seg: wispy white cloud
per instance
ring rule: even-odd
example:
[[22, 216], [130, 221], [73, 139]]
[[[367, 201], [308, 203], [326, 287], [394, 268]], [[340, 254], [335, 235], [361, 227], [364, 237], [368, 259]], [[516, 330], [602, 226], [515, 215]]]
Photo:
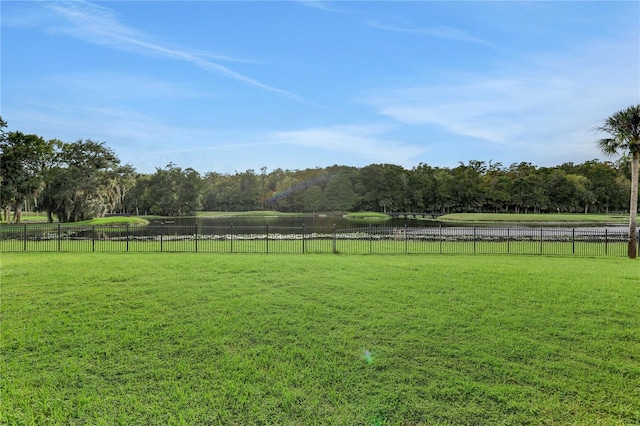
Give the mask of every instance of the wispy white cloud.
[[385, 24], [375, 21], [370, 21], [368, 25], [374, 28], [387, 31], [431, 37], [460, 42], [480, 44], [488, 46], [495, 47], [493, 43], [474, 36], [465, 31], [458, 29], [445, 26], [438, 26], [418, 28], [403, 27]]
[[199, 57], [204, 58], [226, 62], [230, 62], [246, 64], [261, 64], [262, 62], [254, 59], [244, 58], [233, 56], [221, 54], [215, 54], [210, 52], [202, 51], [198, 50], [198, 51], [194, 50], [193, 54]]
[[259, 162], [251, 156], [257, 146], [267, 144], [261, 141], [244, 143], [247, 139], [252, 140], [250, 134], [203, 125], [196, 125], [175, 121], [165, 120], [150, 113], [121, 104], [90, 104], [24, 99], [18, 108], [14, 107], [8, 111], [12, 124], [40, 135], [47, 139], [54, 138], [69, 142], [81, 139], [88, 139], [107, 142], [110, 148], [114, 149], [123, 163], [134, 164], [137, 170], [144, 173], [151, 173], [157, 167], [173, 162], [183, 167], [193, 167], [204, 173], [210, 171], [226, 171], [214, 160], [220, 156], [210, 157], [208, 153], [214, 151], [225, 152], [226, 156], [252, 163]]
[[[333, 154], [338, 158], [345, 154], [359, 158], [366, 162], [392, 162], [398, 164], [410, 165], [415, 164], [416, 157], [426, 151], [427, 147], [408, 145], [388, 137], [387, 132], [391, 130], [388, 126], [376, 125], [344, 125], [340, 126], [315, 127], [298, 130], [285, 130], [266, 132], [253, 131], [236, 134], [216, 135], [220, 131], [215, 129], [200, 130], [199, 140], [207, 140], [211, 142], [187, 147], [165, 147], [151, 150], [151, 154], [168, 153], [193, 153], [213, 151], [219, 151], [244, 152], [247, 148], [270, 147], [297, 147]], [[192, 135], [193, 130], [180, 129]], [[286, 148], [278, 150], [286, 152]], [[171, 130], [170, 134], [177, 133]]]
[[45, 3], [48, 7], [70, 22], [72, 26], [57, 27], [55, 30], [95, 44], [146, 54], [154, 54], [165, 58], [187, 62], [213, 73], [224, 76], [254, 87], [264, 90], [301, 102], [313, 104], [297, 94], [266, 84], [212, 61], [205, 59], [204, 55], [194, 53], [187, 50], [164, 46], [159, 43], [150, 40], [150, 37], [135, 29], [122, 24], [111, 9], [85, 1], [74, 1], [70, 2], [57, 2]]
[[505, 65], [497, 71], [481, 73], [452, 75], [446, 84], [424, 84], [410, 87], [376, 90], [364, 99], [365, 103], [375, 108], [378, 113], [405, 124], [429, 126], [434, 133], [469, 138], [479, 146], [510, 149], [532, 157], [549, 159], [564, 156], [583, 158], [597, 158], [599, 153], [593, 141], [596, 137], [591, 130], [595, 124], [616, 110], [638, 101], [640, 91], [638, 41], [630, 41], [628, 45], [593, 44], [566, 55], [548, 54], [531, 56], [522, 63]]
[[[144, 150], [154, 146], [164, 146], [174, 141], [181, 141], [185, 138], [203, 136], [194, 134], [194, 130], [167, 122], [133, 108], [120, 105], [110, 105], [88, 104], [65, 102], [56, 102], [50, 99], [46, 101], [31, 99], [24, 99], [18, 107], [10, 111], [12, 120], [17, 123], [27, 123], [45, 138], [56, 138], [67, 141], [87, 138], [103, 141], [118, 141], [119, 148], [135, 147], [136, 150]], [[47, 133], [38, 131], [38, 128], [48, 129]]]
[[[428, 149], [423, 146], [412, 146], [389, 137], [386, 133], [391, 130], [388, 126], [376, 125], [343, 125], [339, 126], [316, 127], [297, 130], [285, 130], [265, 132], [249, 131], [234, 134], [222, 133], [216, 129], [201, 129], [197, 140], [204, 140], [208, 142], [187, 147], [173, 147], [167, 146], [150, 151], [151, 154], [184, 153], [199, 153], [215, 151], [233, 152], [239, 155], [249, 149], [265, 148], [271, 150], [278, 146], [278, 152], [287, 152], [287, 146], [294, 148], [297, 147], [306, 149], [309, 156], [313, 158], [312, 152], [323, 152], [340, 159], [345, 154], [358, 158], [367, 163], [392, 163], [410, 166], [416, 163], [416, 158]], [[193, 135], [194, 130], [180, 129], [179, 131]], [[168, 133], [175, 134], [177, 129]]]
[[412, 146], [389, 137], [385, 134], [391, 130], [388, 126], [376, 125], [343, 125], [341, 126], [315, 127], [301, 130], [281, 131], [275, 132], [268, 136], [268, 140], [284, 144], [317, 149], [339, 153], [348, 153], [370, 162], [392, 163], [405, 165], [414, 164], [417, 156], [425, 152], [427, 148], [423, 146]]
[[[31, 129], [47, 138], [53, 137], [68, 141], [86, 138], [108, 142], [118, 153], [123, 162], [135, 164], [141, 171], [148, 172], [171, 161], [181, 162], [181, 166], [194, 167], [203, 172], [214, 170], [227, 172], [269, 164], [273, 167], [312, 167], [337, 163], [348, 157], [350, 164], [392, 163], [410, 167], [418, 163], [421, 155], [428, 151], [429, 147], [410, 144], [394, 136], [395, 127], [377, 124], [354, 124], [310, 127], [299, 129], [282, 128], [278, 130], [246, 128], [218, 128], [202, 122], [188, 124], [179, 120], [174, 122], [164, 120], [152, 111], [142, 111], [133, 106], [127, 106], [118, 100], [94, 103], [41, 101], [23, 99], [19, 108], [10, 110], [13, 123], [30, 123]], [[140, 89], [143, 97], [147, 89], [153, 92], [155, 85], [147, 82], [150, 86]], [[163, 88], [172, 92], [173, 87]], [[68, 90], [76, 90], [70, 85]], [[40, 128], [48, 130], [43, 133]]]
[[181, 82], [173, 82], [154, 78], [147, 75], [143, 75], [113, 71], [85, 72], [77, 71], [60, 74], [51, 75], [38, 82], [29, 82], [29, 88], [31, 93], [48, 94], [55, 99], [55, 93], [63, 92], [68, 99], [87, 104], [88, 98], [94, 103], [109, 101], [152, 100], [198, 99], [208, 95]]
[[296, 0], [297, 3], [304, 6], [311, 8], [327, 11], [336, 11], [336, 9], [332, 7], [328, 4], [328, 2], [320, 0]]

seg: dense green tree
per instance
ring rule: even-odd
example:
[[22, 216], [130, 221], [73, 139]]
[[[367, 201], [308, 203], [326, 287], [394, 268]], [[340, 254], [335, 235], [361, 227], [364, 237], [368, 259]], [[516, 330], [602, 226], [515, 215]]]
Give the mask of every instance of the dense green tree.
[[303, 169], [305, 170], [286, 171], [281, 184], [277, 185], [277, 190], [272, 199], [271, 206], [277, 209], [289, 212], [314, 212], [323, 207], [324, 203], [324, 189], [326, 182], [330, 179], [332, 175], [327, 169], [317, 168]]
[[214, 211], [219, 210], [217, 205], [216, 194], [216, 186], [218, 181], [222, 175], [218, 173], [214, 172], [209, 172], [204, 175], [203, 182], [202, 207], [204, 211]]
[[214, 187], [214, 191], [212, 195], [216, 208], [213, 210], [230, 211], [242, 211], [243, 202], [242, 201], [243, 197], [241, 193], [241, 186], [238, 174], [232, 176], [228, 175], [221, 176], [217, 179]]
[[244, 172], [239, 174], [240, 184], [240, 190], [242, 195], [240, 203], [241, 201], [242, 210], [246, 211], [257, 210], [261, 209], [262, 205], [262, 187], [260, 178], [253, 169], [249, 169]]
[[149, 206], [149, 211], [151, 214], [164, 216], [176, 216], [195, 215], [197, 211], [200, 207], [203, 182], [198, 172], [191, 168], [188, 168], [184, 170], [170, 162], [164, 169], [157, 168], [156, 173], [150, 176], [148, 181], [148, 185], [144, 193], [144, 200]]
[[488, 211], [497, 213], [507, 211], [511, 199], [512, 181], [504, 171], [501, 163], [490, 163], [487, 168], [486, 173], [481, 177], [480, 189], [484, 194], [484, 208]]
[[435, 177], [435, 173], [436, 169], [426, 164], [422, 163], [413, 168], [411, 175], [413, 196], [415, 200], [416, 209], [412, 211], [419, 212], [436, 212], [438, 209], [436, 197], [437, 197], [437, 183]]
[[[208, 173], [203, 179], [203, 209], [208, 210], [244, 211], [265, 208], [289, 212], [303, 212], [365, 210], [408, 212], [438, 211], [443, 213], [456, 211], [525, 212], [563, 211], [567, 212], [620, 210], [621, 200], [626, 200], [624, 178], [616, 164], [595, 162], [576, 165], [569, 163], [554, 168], [539, 168], [529, 163], [519, 163], [505, 169], [499, 162], [495, 164], [472, 160], [453, 169], [437, 168], [422, 164], [410, 170], [398, 166], [375, 164], [360, 168], [342, 166], [297, 170], [276, 169], [269, 173], [263, 168], [258, 176], [253, 170], [232, 174]], [[601, 190], [591, 179], [600, 175], [600, 183], [607, 183], [607, 191]]]
[[454, 176], [450, 169], [439, 168], [436, 169], [434, 177], [435, 181], [435, 200], [438, 211], [442, 214], [446, 214], [451, 213], [453, 208], [459, 204], [455, 198], [456, 188], [457, 184]]
[[324, 200], [328, 211], [350, 211], [356, 206], [358, 199], [353, 189], [353, 185], [345, 172], [339, 172], [332, 177], [326, 184], [324, 191]]
[[298, 205], [298, 194], [303, 185], [302, 184], [300, 178], [293, 172], [287, 170], [277, 186], [276, 192], [272, 198], [272, 208], [286, 212], [295, 212]]
[[323, 189], [321, 185], [312, 185], [305, 190], [303, 194], [304, 211], [315, 213], [324, 209], [325, 203]]
[[403, 210], [404, 202], [405, 197], [404, 192], [405, 184], [401, 176], [405, 171], [402, 167], [390, 164], [372, 164], [363, 168], [358, 175], [361, 186], [358, 187], [363, 191], [360, 195], [361, 199], [361, 210], [370, 210], [387, 212]]
[[624, 178], [614, 164], [607, 162], [600, 162], [592, 160], [576, 166], [577, 173], [588, 178], [591, 183], [595, 201], [594, 206], [601, 212], [609, 213], [610, 210], [621, 211], [626, 209], [627, 199], [629, 192], [625, 185], [621, 187], [618, 181], [618, 177]]
[[414, 213], [418, 213], [425, 212], [427, 209], [425, 202], [425, 192], [429, 190], [421, 184], [421, 177], [416, 168], [406, 171], [402, 176], [403, 185], [405, 186], [404, 193], [405, 198], [404, 202], [406, 206], [403, 210]]
[[619, 111], [603, 121], [601, 125], [597, 127], [598, 131], [608, 134], [609, 137], [598, 140], [598, 145], [602, 152], [608, 155], [613, 155], [620, 152], [630, 153], [631, 157], [631, 178], [629, 235], [628, 252], [629, 258], [636, 258], [638, 246], [637, 237], [638, 185], [638, 177], [640, 165], [640, 103]]
[[452, 174], [455, 184], [451, 189], [453, 198], [455, 201], [454, 206], [457, 211], [462, 211], [475, 212], [480, 211], [485, 200], [481, 185], [481, 178], [486, 169], [484, 162], [472, 161], [467, 165], [461, 164], [452, 170]]
[[583, 210], [586, 215], [589, 211], [589, 207], [596, 203], [596, 199], [592, 189], [592, 185], [589, 179], [582, 175], [570, 174], [565, 177], [571, 184], [573, 189], [572, 193], [572, 197], [576, 204]]
[[[10, 222], [9, 209], [14, 208], [14, 221], [19, 224], [21, 220], [21, 213], [27, 199], [36, 200], [38, 195], [44, 188], [44, 174], [53, 155], [54, 145], [53, 141], [45, 141], [42, 137], [32, 134], [27, 134], [17, 131], [6, 133], [3, 130], [0, 142], [0, 198], [6, 221]], [[7, 124], [2, 121], [1, 126]]]
[[543, 180], [543, 184], [547, 191], [549, 211], [559, 212], [572, 212], [578, 208], [579, 203], [575, 196], [576, 192], [576, 188], [574, 183], [562, 169], [548, 169], [544, 175]]
[[528, 212], [539, 213], [544, 209], [548, 208], [549, 201], [544, 186], [543, 177], [537, 167], [530, 163], [526, 162], [522, 162], [518, 164], [512, 164], [509, 169], [508, 174], [513, 181], [512, 192], [512, 202], [516, 213], [530, 213]]
[[[105, 215], [113, 208], [121, 204], [121, 196], [132, 185], [131, 176], [133, 169], [129, 166], [120, 168], [120, 161], [115, 153], [103, 143], [89, 140], [79, 140], [73, 143], [56, 142], [58, 150], [55, 155], [53, 165], [46, 171], [45, 180], [46, 185], [41, 197], [41, 208], [47, 211], [50, 221], [55, 214], [61, 222], [75, 222]], [[121, 179], [123, 174], [129, 177]]]
[[151, 201], [149, 198], [149, 190], [151, 175], [147, 174], [137, 174], [134, 179], [134, 184], [126, 193], [123, 200], [123, 206], [125, 213], [137, 215], [150, 215]]

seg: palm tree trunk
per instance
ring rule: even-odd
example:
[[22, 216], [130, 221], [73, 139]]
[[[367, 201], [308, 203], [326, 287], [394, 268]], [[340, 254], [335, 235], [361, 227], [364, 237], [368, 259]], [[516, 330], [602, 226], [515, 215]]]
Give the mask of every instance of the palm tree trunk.
[[632, 153], [631, 170], [631, 190], [630, 211], [629, 234], [628, 256], [633, 259], [637, 257], [638, 244], [637, 221], [638, 199], [638, 180], [640, 157], [640, 152], [637, 151]]

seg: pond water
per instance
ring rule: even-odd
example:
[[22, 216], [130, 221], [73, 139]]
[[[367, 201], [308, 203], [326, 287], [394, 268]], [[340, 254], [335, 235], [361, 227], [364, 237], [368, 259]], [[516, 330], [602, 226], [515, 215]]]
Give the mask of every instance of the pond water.
[[375, 226], [412, 227], [437, 226], [444, 225], [443, 223], [433, 220], [422, 220], [401, 218], [397, 218], [386, 220], [347, 219], [341, 215], [309, 215], [305, 216], [251, 216], [221, 217], [217, 218], [207, 217], [190, 217], [162, 218], [149, 220], [151, 225], [195, 226], [196, 224], [200, 226], [262, 226], [267, 225], [277, 227], [291, 227], [300, 228], [303, 226], [318, 228], [331, 228], [335, 225], [336, 229], [347, 229], [371, 225]]
[[582, 227], [594, 228], [598, 227], [607, 228], [616, 228], [627, 225], [622, 224], [584, 223], [509, 223], [505, 222], [493, 223], [486, 222], [480, 223], [445, 222], [432, 219], [419, 219], [400, 217], [384, 220], [349, 219], [341, 215], [306, 215], [304, 216], [246, 216], [224, 217], [189, 217], [161, 218], [149, 220], [151, 225], [169, 225], [189, 227], [197, 225], [202, 226], [220, 227], [224, 226], [255, 227], [268, 225], [273, 227], [294, 228], [300, 228], [304, 226], [311, 228], [333, 229], [334, 225], [337, 230], [357, 228], [368, 226], [406, 227], [497, 227], [503, 228], [510, 227], [538, 227], [552, 228], [559, 227], [563, 228]]

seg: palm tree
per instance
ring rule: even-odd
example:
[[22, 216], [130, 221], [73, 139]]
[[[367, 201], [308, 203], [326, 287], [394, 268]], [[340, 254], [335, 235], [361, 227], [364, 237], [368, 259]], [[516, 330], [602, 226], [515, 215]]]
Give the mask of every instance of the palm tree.
[[596, 130], [610, 135], [610, 137], [599, 140], [598, 145], [601, 151], [607, 155], [614, 155], [620, 151], [629, 152], [631, 155], [631, 186], [630, 209], [629, 236], [628, 254], [629, 258], [636, 258], [638, 246], [637, 233], [638, 189], [638, 176], [640, 164], [640, 104], [631, 106], [624, 110], [619, 111], [604, 121]]

